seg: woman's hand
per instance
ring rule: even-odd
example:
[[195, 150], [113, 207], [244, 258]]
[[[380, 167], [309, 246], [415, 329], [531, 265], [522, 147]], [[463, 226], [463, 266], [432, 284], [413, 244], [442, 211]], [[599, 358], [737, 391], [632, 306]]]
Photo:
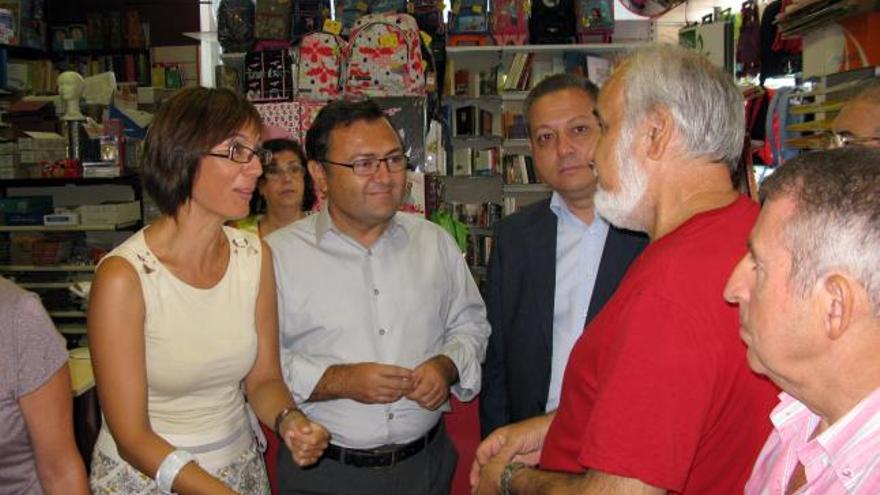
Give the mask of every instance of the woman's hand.
[[290, 451], [294, 461], [299, 467], [305, 467], [315, 463], [321, 457], [329, 442], [329, 432], [321, 425], [312, 421], [299, 410], [292, 412], [285, 417], [279, 426], [279, 433]]

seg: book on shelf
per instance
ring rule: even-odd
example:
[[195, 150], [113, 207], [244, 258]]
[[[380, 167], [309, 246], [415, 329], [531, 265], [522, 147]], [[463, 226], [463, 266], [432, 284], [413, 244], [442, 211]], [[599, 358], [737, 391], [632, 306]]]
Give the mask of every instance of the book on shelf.
[[499, 152], [498, 148], [493, 147], [491, 148], [476, 150], [473, 153], [473, 160], [472, 173], [476, 176], [489, 176], [498, 175], [499, 167], [499, 159], [498, 161]]
[[452, 159], [453, 165], [452, 176], [471, 176], [473, 172], [473, 149], [469, 147], [463, 147], [454, 149]]
[[453, 128], [453, 136], [473, 136], [477, 135], [477, 120], [478, 110], [476, 106], [470, 105], [455, 109], [455, 118]]
[[504, 155], [503, 166], [504, 183], [509, 185], [526, 184], [533, 184], [539, 182], [536, 175], [532, 158], [528, 155], [514, 154]]
[[506, 111], [502, 113], [502, 125], [504, 137], [508, 139], [528, 139], [528, 130], [527, 123], [524, 116], [519, 112]]

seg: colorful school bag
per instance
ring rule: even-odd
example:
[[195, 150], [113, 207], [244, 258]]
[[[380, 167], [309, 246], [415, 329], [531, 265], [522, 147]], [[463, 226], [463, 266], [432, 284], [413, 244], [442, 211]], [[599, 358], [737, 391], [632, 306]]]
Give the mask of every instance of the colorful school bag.
[[290, 27], [292, 8], [292, 0], [257, 0], [255, 10], [254, 33], [255, 38], [259, 40], [288, 40], [290, 36]]
[[613, 0], [576, 0], [576, 30], [579, 43], [585, 43], [592, 41], [592, 37], [601, 36], [605, 41], [609, 41], [610, 37], [614, 30], [614, 4]]
[[406, 14], [369, 14], [358, 19], [352, 28], [349, 40], [348, 60], [345, 68], [344, 91], [347, 96], [375, 97], [394, 96], [422, 96], [426, 94], [425, 81], [425, 73], [426, 65], [422, 55], [419, 29], [414, 18]]
[[331, 17], [330, 0], [294, 0], [291, 18], [291, 38], [295, 41], [306, 35], [315, 31], [320, 31], [323, 27], [324, 21]]
[[329, 100], [336, 99], [342, 96], [342, 77], [344, 69], [347, 44], [341, 37], [324, 32], [314, 32], [302, 37], [297, 52], [298, 65], [297, 76], [297, 94], [300, 99]]
[[492, 0], [491, 24], [493, 37], [497, 45], [523, 45], [528, 43], [529, 37], [528, 15], [526, 11], [526, 2], [519, 0]]
[[486, 34], [490, 31], [488, 11], [488, 0], [454, 0], [450, 18], [450, 33], [455, 34]]

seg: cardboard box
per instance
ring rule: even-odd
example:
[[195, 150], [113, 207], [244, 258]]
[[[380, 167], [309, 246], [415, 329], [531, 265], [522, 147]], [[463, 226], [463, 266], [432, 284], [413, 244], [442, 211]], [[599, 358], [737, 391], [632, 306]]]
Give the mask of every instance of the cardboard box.
[[131, 202], [107, 203], [96, 205], [82, 205], [76, 209], [79, 215], [81, 224], [98, 225], [102, 225], [111, 224], [115, 225], [135, 221], [140, 219], [140, 201], [133, 201]]

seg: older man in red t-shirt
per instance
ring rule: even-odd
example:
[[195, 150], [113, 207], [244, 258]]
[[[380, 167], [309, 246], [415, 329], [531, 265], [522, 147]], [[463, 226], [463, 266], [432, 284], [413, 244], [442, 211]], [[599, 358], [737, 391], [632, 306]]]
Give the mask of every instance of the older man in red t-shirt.
[[596, 110], [603, 133], [594, 158], [600, 188], [594, 202], [599, 213], [619, 227], [647, 232], [652, 242], [632, 266], [613, 297], [573, 348], [565, 373], [558, 411], [497, 430], [481, 444], [472, 478], [478, 493], [552, 494], [662, 494], [741, 494], [753, 463], [770, 428], [767, 415], [777, 400], [775, 387], [749, 370], [739, 336], [737, 310], [723, 301], [722, 293], [727, 277], [745, 251], [748, 234], [758, 214], [758, 205], [739, 195], [731, 181], [731, 169], [737, 162], [744, 138], [743, 102], [733, 80], [697, 54], [661, 45], [632, 54], [602, 89]]

